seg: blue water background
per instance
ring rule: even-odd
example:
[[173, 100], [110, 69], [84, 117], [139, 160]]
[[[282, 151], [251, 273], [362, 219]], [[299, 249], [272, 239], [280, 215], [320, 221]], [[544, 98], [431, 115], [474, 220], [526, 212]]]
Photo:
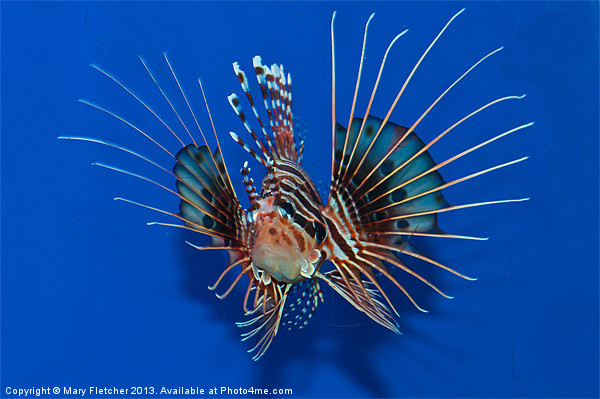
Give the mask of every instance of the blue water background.
[[[598, 111], [598, 2], [515, 2], [256, 3], [162, 2], [1, 2], [1, 394], [6, 397], [6, 388], [110, 386], [292, 388], [294, 397], [598, 397]], [[217, 278], [227, 261], [223, 253], [200, 253], [183, 242], [206, 243], [202, 236], [144, 223], [177, 220], [112, 199], [121, 196], [176, 213], [178, 198], [152, 184], [89, 165], [97, 160], [126, 168], [173, 187], [171, 176], [123, 152], [93, 144], [56, 140], [59, 135], [81, 135], [104, 138], [134, 148], [171, 169], [173, 159], [125, 124], [76, 100], [86, 97], [127, 118], [176, 152], [178, 143], [135, 99], [87, 64], [98, 62], [129, 85], [173, 124], [177, 123], [136, 57], [143, 53], [165, 78], [167, 69], [160, 53], [167, 49], [206, 134], [212, 133], [195, 78], [201, 76], [233, 181], [243, 197], [239, 168], [248, 157], [226, 134], [231, 130], [243, 135], [243, 127], [231, 110], [225, 96], [241, 90], [230, 64], [235, 61], [252, 77], [251, 57], [260, 53], [265, 63], [281, 62], [293, 76], [294, 113], [308, 133], [304, 165], [315, 181], [329, 182], [331, 151], [330, 125], [331, 117], [329, 23], [336, 8], [338, 117], [347, 124], [365, 23], [371, 12], [377, 12], [370, 29], [359, 109], [363, 112], [388, 41], [407, 27], [411, 30], [392, 48], [372, 114], [383, 117], [411, 68], [447, 20], [462, 7], [467, 7], [423, 62], [390, 120], [410, 126], [436, 97], [482, 55], [505, 44], [505, 49], [484, 63], [437, 105], [415, 131], [428, 141], [460, 118], [494, 98], [527, 93], [527, 98], [499, 104], [460, 126], [430, 150], [437, 162], [516, 126], [535, 120], [535, 126], [503, 139], [442, 169], [447, 181], [523, 156], [532, 157], [526, 162], [447, 189], [446, 198], [453, 204], [531, 196], [528, 202], [451, 212], [440, 216], [440, 227], [452, 233], [491, 237], [483, 242], [439, 239], [415, 240], [415, 244], [441, 262], [479, 280], [472, 283], [412, 259], [406, 261], [456, 299], [446, 300], [410, 276], [395, 272], [429, 314], [420, 313], [390, 284], [385, 285], [401, 314], [399, 337], [366, 318], [325, 286], [323, 303], [305, 331], [281, 331], [266, 355], [257, 364], [251, 360], [233, 322], [243, 319], [241, 305], [245, 282], [222, 302], [206, 289]], [[260, 165], [251, 163], [255, 181], [263, 177]]]

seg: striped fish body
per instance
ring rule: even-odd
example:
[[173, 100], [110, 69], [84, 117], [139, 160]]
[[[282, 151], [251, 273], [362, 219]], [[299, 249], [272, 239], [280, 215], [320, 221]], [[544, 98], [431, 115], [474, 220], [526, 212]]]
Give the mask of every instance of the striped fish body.
[[[191, 245], [199, 250], [223, 249], [229, 253], [228, 264], [210, 289], [215, 291], [229, 272], [239, 271], [229, 286], [218, 298], [226, 298], [245, 275], [248, 281], [242, 303], [246, 320], [236, 324], [248, 330], [242, 334], [242, 340], [255, 339], [255, 345], [249, 350], [256, 361], [264, 355], [281, 326], [304, 328], [321, 299], [321, 283], [326, 284], [364, 314], [381, 325], [399, 334], [397, 312], [381, 284], [384, 279], [396, 286], [417, 309], [424, 311], [395, 276], [394, 271], [399, 271], [419, 280], [443, 296], [450, 298], [429, 281], [409, 268], [402, 259], [416, 258], [466, 279], [470, 278], [432, 259], [415, 248], [408, 239], [417, 236], [483, 240], [479, 238], [444, 233], [438, 226], [438, 213], [484, 205], [522, 201], [527, 199], [503, 200], [451, 206], [441, 191], [445, 188], [522, 161], [527, 157], [491, 167], [449, 182], [445, 181], [439, 171], [443, 166], [499, 139], [534, 124], [528, 123], [497, 135], [444, 161], [436, 163], [428, 151], [433, 145], [463, 122], [496, 103], [525, 97], [507, 96], [490, 102], [471, 112], [427, 143], [417, 136], [415, 129], [441, 99], [474, 68], [501, 48], [484, 56], [461, 76], [408, 128], [390, 122], [390, 115], [421, 62], [461, 10], [443, 28], [415, 65], [384, 118], [371, 115], [371, 108], [388, 52], [405, 31], [396, 36], [387, 48], [367, 108], [362, 116], [355, 116], [355, 106], [360, 83], [368, 28], [374, 13], [366, 24], [358, 76], [349, 121], [345, 125], [335, 119], [335, 76], [334, 15], [332, 21], [332, 171], [329, 197], [323, 201], [315, 185], [301, 166], [305, 139], [295, 132], [292, 111], [292, 80], [281, 65], [264, 66], [259, 56], [254, 57], [253, 66], [261, 98], [255, 102], [246, 74], [235, 62], [233, 68], [256, 121], [250, 123], [236, 93], [227, 98], [248, 134], [248, 144], [234, 131], [229, 135], [267, 171], [258, 190], [254, 184], [247, 160], [240, 170], [250, 206], [244, 209], [233, 187], [215, 128], [216, 149], [198, 144], [142, 57], [142, 63], [194, 143], [187, 145], [159, 115], [113, 75], [96, 65], [91, 65], [117, 83], [149, 110], [181, 142], [182, 148], [175, 155], [136, 126], [111, 111], [87, 100], [81, 101], [121, 120], [151, 140], [176, 160], [172, 173], [143, 155], [104, 140], [81, 137], [63, 138], [95, 142], [119, 149], [144, 160], [172, 175], [176, 183], [176, 191], [135, 173], [103, 164], [98, 165], [148, 181], [178, 196], [180, 200], [179, 212], [175, 214], [129, 200], [124, 200], [180, 219], [181, 224], [153, 223], [183, 228], [209, 236], [212, 240], [209, 246]], [[198, 121], [165, 52], [165, 60], [192, 116]], [[259, 113], [258, 103], [265, 109]], [[204, 143], [206, 139], [198, 123]]]
[[[329, 198], [323, 203], [313, 182], [301, 166], [304, 138], [295, 136], [291, 108], [291, 76], [284, 74], [282, 65], [264, 66], [258, 56], [253, 59], [253, 64], [269, 124], [261, 120], [245, 74], [235, 62], [234, 69], [263, 135], [255, 132], [246, 118], [238, 96], [233, 93], [228, 100], [255, 144], [252, 148], [233, 132], [231, 137], [268, 170], [258, 195], [248, 176], [249, 170], [245, 165], [242, 172], [251, 204], [247, 220], [252, 231], [246, 252], [252, 274], [246, 296], [256, 288], [254, 308], [247, 313], [256, 317], [238, 325], [255, 327], [245, 338], [266, 330], [255, 347], [255, 360], [261, 357], [277, 332], [280, 323], [304, 326], [321, 298], [319, 282], [327, 284], [356, 308], [381, 325], [399, 334], [397, 312], [379, 281], [382, 276], [401, 290], [416, 308], [423, 310], [393, 274], [392, 269], [399, 269], [429, 286], [444, 297], [451, 298], [426, 279], [409, 268], [402, 259], [406, 257], [419, 259], [468, 280], [472, 279], [432, 259], [415, 248], [408, 240], [411, 236], [481, 239], [444, 233], [438, 226], [438, 213], [468, 207], [525, 200], [504, 200], [454, 206], [450, 205], [441, 190], [497, 169], [524, 161], [526, 157], [487, 169], [450, 182], [445, 181], [438, 169], [498, 139], [532, 125], [526, 124], [498, 135], [443, 162], [437, 164], [429, 152], [430, 147], [464, 121], [494, 104], [524, 96], [506, 96], [493, 101], [472, 112], [426, 144], [415, 133], [416, 126], [446, 94], [475, 67], [501, 49], [490, 52], [460, 76], [423, 114], [411, 127], [405, 127], [392, 123], [389, 118], [409, 81], [423, 59], [461, 10], [444, 27], [417, 63], [384, 118], [371, 115], [370, 110], [389, 49], [406, 31], [397, 35], [386, 50], [364, 117], [353, 116], [360, 81], [368, 28], [372, 15], [366, 25], [361, 59], [350, 119], [346, 127], [335, 119], [335, 75], [334, 16], [332, 20], [333, 107], [332, 140], [332, 174]], [[301, 292], [300, 298], [293, 301], [290, 297]], [[294, 320], [284, 320], [295, 312]]]
[[[437, 210], [448, 205], [439, 188], [445, 183], [434, 169], [436, 165], [422, 141], [409, 129], [373, 116], [352, 119], [348, 130], [339, 123], [335, 123], [332, 185], [328, 200], [324, 205], [312, 180], [300, 165], [302, 140], [295, 138], [289, 106], [283, 107], [281, 99], [291, 99], [289, 88], [281, 84], [283, 67], [274, 65], [270, 68], [262, 65], [260, 57], [255, 57], [254, 65], [273, 135], [268, 134], [256, 108], [245, 74], [235, 62], [234, 69], [263, 133], [262, 138], [254, 131], [247, 120], [237, 95], [233, 94], [229, 97], [231, 105], [255, 143], [254, 149], [233, 132], [231, 137], [267, 169], [259, 195], [248, 175], [250, 171], [246, 163], [242, 173], [251, 205], [246, 220], [250, 232], [245, 248], [251, 287], [262, 294], [255, 297], [263, 300], [263, 309], [254, 320], [260, 327], [268, 310], [272, 308], [273, 336], [285, 314], [287, 297], [296, 284], [309, 285], [307, 303], [312, 311], [320, 297], [319, 281], [324, 281], [358, 309], [382, 325], [398, 333], [393, 307], [378, 281], [378, 275], [384, 275], [404, 290], [387, 268], [384, 261], [409, 270], [394, 253], [413, 249], [401, 236], [386, 234], [401, 231], [413, 234], [418, 232], [444, 234], [437, 226]], [[325, 261], [331, 261], [334, 267], [322, 269]], [[423, 210], [429, 214], [410, 216]], [[260, 307], [260, 299], [249, 307]], [[265, 348], [260, 348], [257, 354], [264, 353]], [[379, 300], [382, 295], [387, 305]]]
[[321, 199], [312, 181], [298, 164], [292, 161], [279, 160], [273, 162], [262, 184], [261, 198], [257, 199], [251, 210], [254, 234], [251, 242], [253, 266], [268, 279], [272, 277], [277, 281], [283, 283], [295, 283], [312, 277], [326, 258], [321, 255], [326, 233], [323, 219]]

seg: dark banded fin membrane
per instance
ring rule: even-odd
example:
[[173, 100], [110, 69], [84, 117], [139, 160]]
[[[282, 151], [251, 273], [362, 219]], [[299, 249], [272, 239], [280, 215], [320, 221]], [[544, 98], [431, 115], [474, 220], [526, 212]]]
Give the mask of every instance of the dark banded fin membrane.
[[242, 247], [246, 245], [244, 241], [242, 232], [245, 227], [242, 208], [225, 178], [225, 173], [221, 153], [219, 148], [212, 155], [207, 146], [196, 147], [195, 145], [188, 145], [179, 151], [176, 156], [177, 162], [174, 167], [174, 173], [177, 178], [176, 185], [178, 191], [182, 198], [179, 215], [186, 221], [186, 225], [201, 232], [207, 230], [224, 239], [237, 244]]
[[[439, 188], [446, 183], [437, 170], [429, 171], [437, 165], [427, 151], [421, 151], [425, 145], [413, 131], [406, 135], [408, 129], [390, 122], [381, 129], [382, 120], [371, 115], [363, 122], [362, 118], [354, 118], [348, 137], [346, 152], [342, 157], [345, 129], [338, 124], [336, 133], [340, 136], [340, 140], [336, 140], [336, 163], [341, 164], [339, 175], [339, 189], [344, 206], [354, 211], [353, 217], [364, 232], [375, 235], [381, 232], [399, 230], [409, 232], [435, 233], [444, 234], [437, 226], [437, 213], [415, 216], [411, 215], [435, 211], [450, 206]], [[349, 163], [350, 155], [354, 149], [354, 155]], [[362, 132], [359, 138], [358, 131], [362, 126]], [[372, 141], [377, 134], [377, 140]]]
[[383, 120], [369, 115], [366, 120], [354, 117], [348, 132], [340, 123], [336, 124], [335, 134], [334, 169], [333, 184], [325, 211], [333, 240], [345, 256], [331, 259], [337, 269], [325, 280], [342, 296], [372, 319], [393, 331], [398, 332], [397, 325], [393, 317], [393, 307], [379, 283], [378, 275], [383, 275], [399, 288], [418, 309], [424, 311], [390, 271], [386, 265], [390, 264], [427, 284], [442, 295], [448, 297], [425, 279], [407, 267], [397, 255], [402, 253], [434, 263], [405, 241], [409, 236], [416, 233], [425, 234], [446, 235], [437, 225], [437, 211], [450, 206], [441, 191], [445, 181], [436, 169], [437, 165], [418, 136], [404, 127], [388, 122], [382, 126]]

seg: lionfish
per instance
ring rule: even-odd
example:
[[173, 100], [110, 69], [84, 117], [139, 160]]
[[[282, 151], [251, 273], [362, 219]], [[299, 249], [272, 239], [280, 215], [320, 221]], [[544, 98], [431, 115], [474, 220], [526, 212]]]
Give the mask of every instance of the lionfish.
[[482, 62], [502, 49], [498, 48], [481, 58], [444, 91], [409, 128], [389, 122], [389, 118], [418, 67], [444, 32], [464, 8], [449, 20], [426, 49], [409, 74], [383, 119], [371, 115], [370, 111], [390, 49], [408, 30], [403, 31], [392, 40], [384, 55], [363, 117], [354, 116], [365, 55], [368, 27], [375, 14], [371, 15], [365, 26], [361, 56], [349, 120], [345, 128], [336, 118], [336, 82], [334, 26], [336, 11], [331, 21], [332, 83], [332, 170], [329, 197], [323, 201], [315, 184], [301, 166], [305, 140], [294, 132], [294, 118], [292, 112], [292, 80], [281, 65], [264, 66], [260, 56], [253, 57], [253, 64], [268, 123], [260, 115], [246, 75], [235, 62], [233, 68], [260, 129], [258, 133], [247, 119], [237, 94], [231, 94], [227, 99], [251, 138], [253, 148], [235, 133], [229, 135], [267, 171], [259, 190], [254, 184], [247, 161], [243, 165], [241, 173], [250, 206], [245, 210], [234, 190], [200, 78], [199, 84], [217, 144], [213, 151], [209, 145], [167, 53], [163, 54], [174, 82], [204, 141], [202, 146], [196, 142], [172, 99], [168, 96], [145, 59], [139, 56], [148, 74], [193, 142], [188, 145], [161, 116], [113, 74], [95, 63], [90, 65], [120, 86], [138, 101], [180, 141], [182, 147], [175, 155], [136, 125], [105, 107], [84, 99], [80, 101], [121, 120], [174, 158], [175, 164], [172, 172], [136, 151], [98, 138], [64, 136], [59, 138], [94, 142], [119, 149], [162, 169], [175, 179], [176, 191], [134, 172], [102, 163], [94, 164], [148, 181], [180, 197], [179, 213], [175, 214], [124, 198], [117, 199], [173, 216], [184, 223], [148, 223], [182, 228], [212, 237], [209, 246], [197, 246], [185, 241], [199, 250], [222, 249], [228, 252], [229, 262], [210, 290], [215, 290], [227, 274], [240, 265], [241, 270], [219, 299], [227, 297], [245, 274], [249, 280], [242, 303], [247, 321], [235, 323], [250, 330], [242, 334], [243, 341], [256, 336], [257, 343], [247, 352], [254, 352], [253, 360], [257, 360], [265, 353], [282, 325], [304, 327], [322, 298], [320, 283], [324, 282], [356, 308], [381, 325], [398, 334], [397, 311], [380, 283], [381, 276], [387, 278], [420, 310], [425, 312], [390, 271], [395, 267], [418, 279], [446, 298], [452, 298], [404, 264], [403, 257], [416, 258], [468, 280], [474, 280], [426, 256], [409, 242], [411, 236], [439, 237], [482, 240], [488, 239], [444, 233], [437, 225], [438, 213], [486, 205], [524, 201], [528, 198], [500, 200], [451, 206], [442, 193], [443, 189], [498, 169], [524, 161], [525, 157], [495, 166], [449, 182], [445, 181], [439, 172], [440, 168], [490, 143], [532, 125], [527, 123], [495, 136], [440, 163], [433, 162], [429, 148], [462, 123], [492, 105], [525, 96], [506, 96], [490, 102], [468, 114], [426, 144], [414, 132], [420, 122], [449, 91]]

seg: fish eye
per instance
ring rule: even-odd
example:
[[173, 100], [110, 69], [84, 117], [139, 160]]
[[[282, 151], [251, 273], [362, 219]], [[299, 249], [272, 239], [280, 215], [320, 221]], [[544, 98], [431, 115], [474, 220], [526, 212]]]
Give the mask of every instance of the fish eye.
[[315, 237], [317, 241], [317, 243], [319, 243], [323, 242], [326, 237], [327, 233], [325, 228], [324, 225], [315, 221], [313, 224], [315, 232]]
[[284, 218], [288, 220], [290, 220], [294, 218], [295, 211], [294, 207], [292, 203], [288, 201], [284, 201], [278, 208], [278, 211], [280, 215]]

